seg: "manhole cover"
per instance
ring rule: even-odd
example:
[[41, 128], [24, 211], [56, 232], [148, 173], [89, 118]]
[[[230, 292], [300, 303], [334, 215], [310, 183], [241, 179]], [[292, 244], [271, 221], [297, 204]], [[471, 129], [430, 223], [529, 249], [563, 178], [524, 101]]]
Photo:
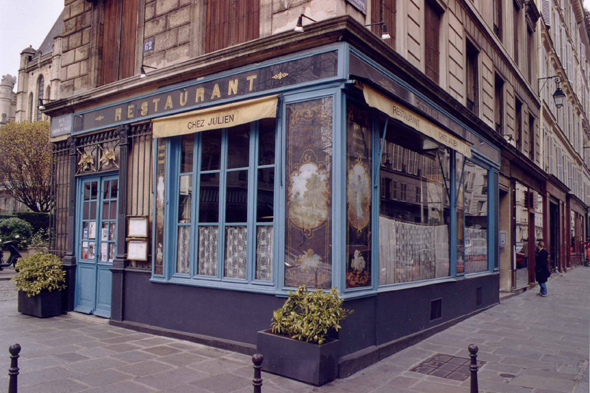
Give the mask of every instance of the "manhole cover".
[[[409, 371], [411, 371], [453, 380], [462, 381], [469, 379], [470, 375], [469, 365], [471, 359], [442, 354], [437, 354], [436, 354]], [[480, 367], [486, 362], [478, 361], [478, 366]]]

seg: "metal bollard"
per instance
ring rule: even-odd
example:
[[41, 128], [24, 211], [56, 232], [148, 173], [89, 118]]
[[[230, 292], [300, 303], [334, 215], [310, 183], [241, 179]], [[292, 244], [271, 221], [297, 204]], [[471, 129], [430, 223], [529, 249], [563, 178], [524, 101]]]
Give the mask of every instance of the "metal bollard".
[[470, 353], [471, 361], [469, 369], [471, 373], [471, 384], [470, 393], [479, 393], [478, 386], [478, 382], [477, 371], [478, 373], [477, 356], [478, 348], [475, 344], [470, 344], [468, 348]]
[[254, 388], [253, 393], [262, 393], [263, 380], [261, 376], [261, 367], [263, 360], [263, 356], [260, 354], [254, 354], [252, 357], [254, 372], [253, 384]]
[[8, 393], [17, 393], [18, 386], [17, 385], [17, 378], [19, 373], [18, 362], [19, 354], [21, 350], [21, 347], [18, 343], [9, 347], [11, 362], [8, 375], [9, 375], [9, 382]]

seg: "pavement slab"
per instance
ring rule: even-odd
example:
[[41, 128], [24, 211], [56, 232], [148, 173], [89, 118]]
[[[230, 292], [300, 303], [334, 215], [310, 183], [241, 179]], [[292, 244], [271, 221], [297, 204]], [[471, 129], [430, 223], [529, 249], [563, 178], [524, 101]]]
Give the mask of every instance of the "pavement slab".
[[[469, 358], [468, 345], [473, 343], [480, 347], [478, 360], [486, 363], [478, 371], [480, 393], [589, 393], [590, 299], [590, 268], [581, 267], [551, 278], [548, 284], [549, 296], [545, 298], [536, 296], [537, 288], [504, 299], [497, 305], [348, 377], [317, 387], [264, 372], [262, 393], [469, 393], [470, 380], [452, 379], [441, 366], [440, 374], [447, 378], [410, 371], [431, 359]], [[253, 372], [250, 357], [240, 354], [190, 342], [142, 333], [108, 325], [108, 320], [75, 313], [49, 319], [38, 319], [19, 314], [16, 310], [16, 293], [12, 282], [0, 279], [0, 372], [9, 368], [8, 353], [2, 350], [17, 342], [23, 347], [20, 360], [19, 393], [66, 393], [70, 392], [119, 393], [169, 392], [174, 393], [251, 393]], [[4, 373], [0, 377], [0, 392], [7, 390], [8, 379]]]

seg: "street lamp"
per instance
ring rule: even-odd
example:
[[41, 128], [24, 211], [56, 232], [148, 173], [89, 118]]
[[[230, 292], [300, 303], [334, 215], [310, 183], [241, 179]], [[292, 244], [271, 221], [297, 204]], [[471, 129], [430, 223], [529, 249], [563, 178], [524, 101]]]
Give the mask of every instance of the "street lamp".
[[41, 111], [46, 109], [44, 105], [44, 101], [47, 102], [52, 102], [57, 100], [45, 99], [39, 98], [38, 101], [38, 109], [41, 110]]
[[158, 68], [150, 66], [146, 65], [143, 65], [142, 63], [141, 67], [141, 71], [140, 78], [145, 78], [147, 75], [145, 69], [146, 68], [154, 69], [154, 70]]
[[552, 76], [541, 78], [538, 79], [538, 84], [541, 80], [545, 80], [542, 87], [541, 85], [539, 88], [539, 92], [541, 91], [545, 84], [547, 80], [551, 79], [555, 79], [556, 87], [556, 89], [554, 93], [553, 92], [553, 97], [556, 108], [560, 108], [563, 107], [565, 100], [566, 96], [565, 94], [559, 86], [560, 81], [560, 77], [556, 75], [557, 76]]

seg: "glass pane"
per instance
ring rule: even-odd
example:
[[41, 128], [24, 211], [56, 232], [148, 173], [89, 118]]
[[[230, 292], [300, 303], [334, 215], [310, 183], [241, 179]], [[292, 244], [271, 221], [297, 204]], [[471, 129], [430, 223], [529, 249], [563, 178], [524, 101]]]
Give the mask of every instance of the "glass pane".
[[273, 250], [273, 226], [257, 226], [256, 247], [256, 265], [255, 280], [261, 280], [272, 281]]
[[227, 168], [231, 169], [234, 168], [243, 168], [249, 166], [249, 146], [250, 124], [246, 124], [235, 127], [229, 129], [227, 134], [228, 144], [228, 163]]
[[88, 250], [87, 259], [91, 260], [94, 259], [95, 259], [96, 253], [96, 242], [89, 242], [88, 245]]
[[115, 245], [114, 243], [109, 243], [109, 262], [113, 262], [114, 258], [115, 258], [115, 254], [116, 250]]
[[208, 131], [201, 133], [201, 146], [202, 156], [201, 171], [218, 170], [220, 169], [221, 145], [221, 140], [222, 130], [216, 130], [214, 131]]
[[109, 223], [107, 222], [103, 222], [102, 225], [100, 237], [101, 241], [108, 241], [109, 239]]
[[[465, 273], [479, 272], [488, 270], [488, 246], [487, 241], [488, 213], [487, 170], [467, 160], [465, 167], [465, 174], [471, 179], [470, 183], [465, 185]], [[534, 239], [530, 239], [533, 241], [534, 248]]]
[[158, 139], [157, 144], [157, 156], [156, 179], [156, 201], [155, 224], [155, 257], [154, 274], [163, 274], [163, 262], [164, 254], [163, 249], [164, 245], [165, 193], [166, 180], [165, 176], [166, 162], [166, 143], [164, 139]]
[[[450, 273], [449, 224], [450, 226], [449, 191], [447, 187], [451, 165], [449, 151], [423, 135], [403, 126], [389, 122], [380, 167], [379, 266], [379, 284], [383, 285], [447, 277]], [[383, 118], [380, 123], [382, 131], [385, 123]]]
[[178, 237], [177, 241], [178, 245], [177, 252], [177, 267], [176, 271], [179, 273], [189, 273], [190, 259], [190, 234], [191, 226], [179, 226], [178, 229]]
[[247, 226], [232, 226], [230, 227], [226, 227], [225, 248], [225, 252], [224, 275], [225, 277], [246, 279], [247, 241]]
[[82, 242], [82, 259], [88, 259], [88, 242]]
[[86, 240], [89, 238], [89, 224], [88, 222], [84, 222], [83, 225], [83, 233], [82, 238]]
[[109, 239], [110, 241], [114, 241], [116, 236], [116, 223], [112, 222], [113, 223], [109, 223]]
[[96, 200], [98, 196], [98, 183], [96, 182], [92, 182], [91, 185], [91, 198], [92, 200]]
[[100, 258], [101, 262], [107, 262], [108, 260], [108, 243], [104, 242], [105, 243], [101, 243], [100, 248]]
[[258, 165], [270, 165], [274, 164], [275, 156], [275, 131], [276, 123], [275, 119], [264, 119], [260, 121], [259, 136], [259, 142]]
[[218, 226], [203, 226], [199, 228], [198, 260], [197, 273], [201, 275], [217, 276], [218, 258]]
[[[463, 274], [465, 271], [465, 249], [464, 218], [465, 194], [464, 196], [465, 182], [469, 182], [470, 179], [467, 179], [464, 172], [464, 158], [462, 154], [456, 153], [456, 178], [457, 184], [461, 183], [457, 191], [457, 266], [457, 274]], [[463, 179], [461, 179], [463, 175]]]
[[84, 184], [84, 200], [89, 200], [90, 198], [90, 182], [89, 184], [88, 182]]
[[257, 222], [272, 222], [274, 213], [274, 168], [268, 168], [264, 169], [259, 169], [258, 172], [257, 205]]
[[110, 204], [110, 217], [108, 217], [112, 220], [116, 219], [117, 211], [117, 201], [111, 201]]
[[187, 173], [192, 172], [193, 168], [193, 156], [194, 138], [194, 134], [189, 135], [182, 135], [181, 160], [181, 173]]
[[88, 202], [84, 202], [83, 205], [83, 219], [85, 219], [85, 220], [90, 218], [90, 203]]
[[310, 288], [329, 289], [332, 285], [331, 233], [332, 170], [332, 142], [333, 128], [332, 121], [333, 105], [331, 97], [319, 99], [287, 105], [286, 117], [287, 131], [286, 140], [287, 146], [285, 171], [288, 175], [286, 184], [285, 273], [285, 286], [292, 287], [306, 285]]
[[190, 223], [191, 219], [191, 212], [192, 190], [192, 175], [186, 175], [180, 176], [179, 183], [179, 206], [178, 217], [179, 223]]
[[95, 200], [94, 202], [90, 202], [90, 219], [96, 219], [97, 213], [97, 203]]
[[219, 212], [219, 173], [213, 173], [211, 174], [201, 174], [200, 181], [199, 210], [199, 222], [218, 222]]
[[102, 213], [102, 219], [106, 219], [105, 220], [109, 218], [109, 213], [110, 211], [109, 207], [109, 203], [110, 202], [107, 201], [103, 202]]
[[248, 189], [248, 170], [243, 170], [241, 171], [227, 172], [226, 214], [226, 222], [232, 223], [241, 222], [239, 223], [247, 222], [247, 211]]
[[358, 108], [355, 103], [349, 101], [347, 112], [347, 223], [346, 231], [347, 239], [346, 286], [351, 288], [371, 286], [371, 213], [372, 209], [371, 162], [371, 112], [365, 108]]
[[110, 181], [105, 181], [103, 184], [103, 199], [109, 199], [110, 195]]
[[118, 193], [118, 180], [112, 180], [111, 183], [111, 199], [117, 199]]

